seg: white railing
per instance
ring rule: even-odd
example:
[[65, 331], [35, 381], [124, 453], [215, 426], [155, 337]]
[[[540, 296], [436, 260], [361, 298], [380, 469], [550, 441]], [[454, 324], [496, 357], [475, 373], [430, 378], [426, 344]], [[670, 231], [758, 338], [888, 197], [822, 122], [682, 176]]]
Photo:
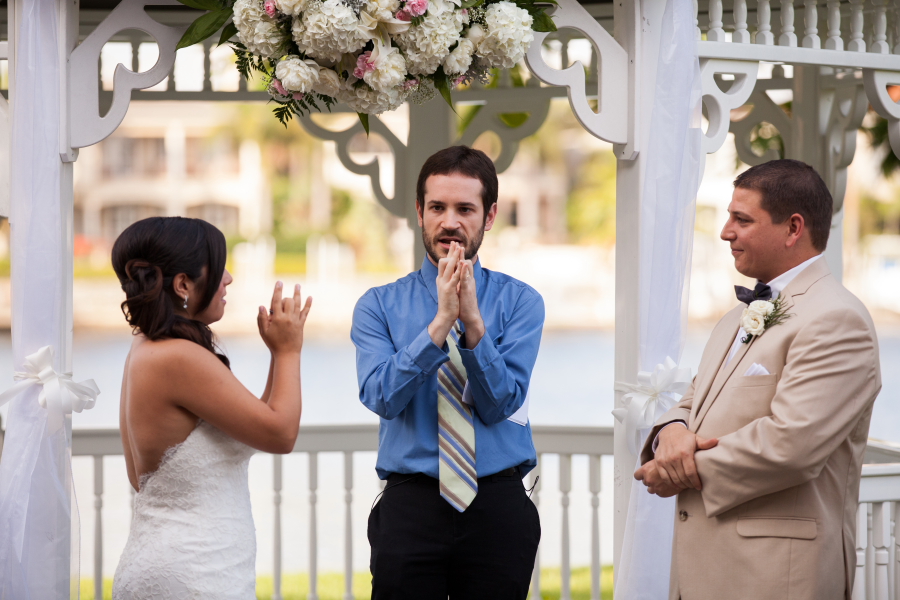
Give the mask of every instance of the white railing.
[[[601, 456], [613, 454], [613, 432], [611, 427], [533, 426], [534, 441], [539, 457], [539, 465], [528, 477], [528, 486], [535, 484], [546, 454], [559, 454], [559, 487], [562, 517], [561, 534], [562, 600], [570, 600], [571, 568], [570, 564], [569, 495], [572, 489], [572, 458], [575, 454], [588, 456], [591, 511], [591, 544], [590, 555], [592, 590], [591, 600], [600, 599], [600, 526]], [[318, 553], [319, 549], [317, 503], [319, 453], [338, 452], [343, 454], [344, 507], [345, 516], [343, 548], [345, 584], [344, 600], [352, 600], [353, 550], [353, 453], [358, 452], [372, 452], [378, 450], [378, 425], [320, 425], [302, 427], [293, 452], [308, 454], [309, 530], [309, 599], [317, 598]], [[104, 457], [122, 455], [122, 448], [118, 429], [82, 429], [73, 431], [73, 455], [93, 457], [94, 525], [94, 575], [95, 597], [100, 599], [103, 579], [103, 535]], [[272, 496], [274, 553], [272, 568], [274, 584], [273, 600], [282, 599], [282, 514], [283, 456], [275, 455], [273, 459], [273, 483]], [[540, 589], [540, 553], [535, 564], [532, 587]], [[540, 479], [531, 496], [539, 504]]]
[[[857, 569], [853, 596], [854, 600], [900, 600], [900, 447], [870, 439], [865, 456], [866, 463], [883, 463], [864, 465], [860, 489], [857, 543]], [[537, 479], [547, 454], [558, 455], [561, 520], [561, 600], [571, 600], [569, 497], [572, 487], [572, 456], [585, 454], [588, 458], [588, 489], [591, 509], [590, 540], [591, 600], [600, 600], [600, 523], [601, 457], [613, 454], [613, 432], [611, 427], [533, 426], [533, 433], [540, 464], [528, 477], [528, 487], [534, 485], [533, 500], [539, 507], [541, 484]], [[378, 425], [319, 425], [303, 426], [293, 452], [308, 455], [309, 551], [309, 599], [318, 599], [317, 584], [318, 528], [317, 501], [319, 453], [338, 452], [343, 453], [345, 518], [344, 547], [345, 600], [352, 600], [352, 555], [353, 453], [378, 451]], [[95, 598], [102, 598], [103, 566], [103, 537], [104, 457], [123, 455], [118, 429], [77, 429], [73, 433], [73, 456], [93, 457], [94, 527], [94, 576]], [[274, 455], [272, 496], [274, 553], [273, 558], [274, 600], [281, 600], [282, 568], [282, 523], [281, 514], [283, 471], [283, 456]], [[540, 549], [532, 578], [532, 589], [540, 589]]]
[[696, 32], [700, 57], [740, 60], [750, 60], [889, 70], [900, 70], [900, 9], [894, 0], [769, 0], [732, 0], [726, 4], [723, 0], [710, 0], [703, 2], [696, 2]]

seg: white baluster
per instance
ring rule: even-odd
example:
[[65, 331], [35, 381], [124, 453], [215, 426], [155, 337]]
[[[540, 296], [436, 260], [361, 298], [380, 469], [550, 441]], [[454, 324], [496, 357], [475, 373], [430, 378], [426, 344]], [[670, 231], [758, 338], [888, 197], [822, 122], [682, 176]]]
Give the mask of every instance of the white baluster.
[[725, 36], [725, 32], [723, 28], [723, 4], [722, 0], [709, 0], [708, 8], [709, 18], [709, 28], [707, 32], [707, 41], [718, 41], [722, 42], [726, 41]]
[[273, 556], [273, 600], [282, 600], [282, 533], [281, 514], [283, 469], [282, 456], [277, 454], [273, 456], [273, 508], [274, 512], [273, 521], [273, 537], [274, 541]]
[[774, 45], [774, 36], [771, 30], [771, 9], [770, 0], [758, 0], [757, 11], [757, 32], [754, 40], [756, 44], [765, 45]]
[[795, 33], [794, 22], [794, 11], [793, 0], [781, 0], [781, 14], [782, 32], [779, 38], [779, 45], [793, 47], [797, 47], [797, 37]]
[[561, 494], [562, 518], [561, 589], [560, 600], [571, 600], [570, 542], [569, 519], [569, 493], [571, 489], [571, 455], [565, 454], [559, 454], [559, 487]]
[[900, 593], [900, 501], [894, 501], [893, 544], [893, 580], [894, 598], [897, 598]]
[[826, 44], [826, 49], [842, 51], [844, 47], [840, 29], [841, 25], [840, 0], [827, 0], [827, 24], [828, 28]]
[[868, 531], [867, 504], [861, 503], [858, 508], [856, 542], [856, 553], [857, 563], [852, 596], [852, 600], [866, 600], [866, 550], [868, 539]]
[[734, 0], [733, 9], [733, 14], [735, 25], [735, 30], [732, 36], [732, 41], [736, 43], [750, 43], [750, 35], [747, 26], [747, 0]]
[[874, 532], [873, 529], [873, 504], [867, 504], [867, 536], [866, 559], [866, 599], [874, 599], [875, 563]]
[[589, 455], [589, 488], [591, 495], [592, 516], [591, 525], [591, 600], [600, 600], [601, 565], [600, 558], [600, 530], [599, 509], [600, 503], [599, 494], [601, 490], [601, 455]]
[[94, 502], [95, 516], [94, 539], [94, 598], [98, 600], [103, 599], [103, 536], [102, 517], [104, 478], [103, 471], [103, 455], [94, 455]]
[[[535, 558], [535, 562], [531, 584], [531, 600], [541, 600], [540, 587], [540, 547], [539, 545]], [[542, 460], [542, 455], [537, 455], [538, 464], [535, 469], [531, 472], [532, 491], [531, 498], [537, 508], [539, 508], [539, 493], [541, 486], [539, 477]]]
[[803, 48], [810, 48], [817, 49], [821, 48], [821, 42], [817, 28], [818, 21], [817, 0], [805, 0], [805, 8], [804, 19], [805, 25], [804, 36], [802, 44]]
[[344, 451], [344, 478], [346, 513], [345, 522], [345, 592], [342, 600], [354, 600], [352, 589], [353, 568], [352, 555], [352, 497], [353, 475], [353, 451]]
[[863, 30], [864, 26], [863, 9], [864, 0], [849, 0], [851, 5], [851, 28], [850, 39], [847, 50], [854, 52], [866, 52], [866, 44], [863, 38]]
[[886, 40], [887, 21], [886, 16], [886, 0], [872, 0], [875, 10], [875, 15], [873, 27], [874, 31], [873, 44], [869, 52], [887, 54], [891, 51]]
[[873, 503], [873, 543], [875, 550], [874, 600], [889, 600], [889, 553], [888, 546], [890, 539], [890, 509], [888, 503], [884, 502]]
[[698, 40], [702, 39], [702, 34], [701, 30], [699, 26], [699, 7], [698, 0], [693, 0], [694, 21], [695, 29], [695, 35]]
[[308, 600], [318, 600], [317, 587], [317, 512], [316, 508], [317, 502], [317, 486], [318, 482], [317, 473], [317, 460], [318, 454], [315, 452], [309, 452], [309, 492], [310, 512], [309, 535], [309, 568], [310, 572], [309, 577], [309, 589]]

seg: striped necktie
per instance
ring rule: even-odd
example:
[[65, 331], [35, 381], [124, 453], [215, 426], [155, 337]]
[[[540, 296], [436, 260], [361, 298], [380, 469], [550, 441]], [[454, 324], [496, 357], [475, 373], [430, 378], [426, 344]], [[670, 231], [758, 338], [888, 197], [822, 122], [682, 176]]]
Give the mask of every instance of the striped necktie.
[[461, 333], [458, 320], [447, 337], [450, 359], [438, 369], [438, 409], [439, 475], [441, 496], [460, 512], [464, 512], [474, 499], [477, 492], [477, 477], [475, 457], [475, 434], [472, 410], [463, 400], [463, 393], [467, 377], [458, 348]]

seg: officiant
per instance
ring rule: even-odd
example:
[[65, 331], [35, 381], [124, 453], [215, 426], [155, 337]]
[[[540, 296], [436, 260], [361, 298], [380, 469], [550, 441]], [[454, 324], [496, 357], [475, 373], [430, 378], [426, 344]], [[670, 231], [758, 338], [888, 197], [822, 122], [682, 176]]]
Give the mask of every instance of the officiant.
[[351, 336], [357, 350], [357, 367], [361, 403], [381, 417], [376, 471], [387, 483], [369, 518], [373, 600], [526, 599], [540, 534], [539, 516], [521, 480], [537, 463], [527, 411], [527, 392], [542, 333], [544, 310], [542, 296], [521, 281], [483, 267], [477, 255], [485, 233], [491, 230], [497, 214], [498, 180], [493, 162], [482, 152], [461, 145], [443, 149], [427, 159], [417, 180], [416, 205], [426, 256], [420, 269], [388, 285], [370, 289], [355, 306]]

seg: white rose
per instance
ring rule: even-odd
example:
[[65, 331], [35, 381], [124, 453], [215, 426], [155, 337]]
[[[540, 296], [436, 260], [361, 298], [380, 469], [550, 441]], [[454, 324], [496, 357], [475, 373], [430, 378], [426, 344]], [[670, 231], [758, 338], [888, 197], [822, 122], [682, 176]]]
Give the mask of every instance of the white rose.
[[267, 15], [257, 0], [236, 0], [233, 9], [233, 22], [238, 31], [239, 40], [251, 53], [268, 58], [278, 58], [285, 50], [288, 40], [284, 32], [276, 21]]
[[337, 97], [341, 88], [341, 82], [337, 73], [333, 70], [329, 68], [320, 68], [317, 84], [313, 86], [313, 91], [319, 94], [332, 97]]
[[530, 44], [534, 38], [532, 30], [533, 18], [526, 10], [518, 7], [512, 3], [505, 0], [490, 5], [485, 12], [486, 35], [478, 45], [477, 54], [481, 57], [484, 64], [489, 67], [500, 68], [511, 68], [523, 58]]
[[479, 45], [486, 35], [484, 28], [481, 24], [475, 23], [469, 27], [466, 36], [475, 46]]
[[471, 64], [475, 48], [473, 42], [465, 38], [460, 40], [458, 46], [443, 60], [444, 72], [449, 75], [459, 75], [466, 72]]
[[340, 94], [337, 99], [346, 104], [353, 110], [360, 113], [377, 115], [387, 111], [392, 111], [399, 107], [406, 100], [406, 92], [399, 86], [384, 92], [378, 92], [365, 84], [356, 86], [344, 81]]
[[395, 87], [404, 81], [407, 73], [406, 60], [396, 47], [379, 47], [375, 63], [375, 70], [364, 74], [363, 78], [375, 91], [384, 92]]
[[765, 330], [765, 316], [757, 312], [753, 311], [752, 312], [749, 307], [743, 310], [741, 321], [741, 326], [748, 335], [755, 336], [761, 336]]
[[369, 0], [365, 5], [365, 10], [378, 20], [387, 20], [393, 18], [394, 13], [399, 9], [400, 4], [400, 0]]
[[276, 0], [276, 6], [281, 13], [295, 17], [300, 15], [306, 8], [309, 0]]
[[312, 91], [319, 78], [319, 69], [317, 64], [311, 60], [303, 60], [296, 56], [288, 56], [277, 63], [275, 71], [276, 76], [286, 90], [293, 92], [305, 93]]
[[772, 302], [765, 300], [757, 300], [750, 303], [747, 309], [749, 311], [767, 318], [776, 308]]

